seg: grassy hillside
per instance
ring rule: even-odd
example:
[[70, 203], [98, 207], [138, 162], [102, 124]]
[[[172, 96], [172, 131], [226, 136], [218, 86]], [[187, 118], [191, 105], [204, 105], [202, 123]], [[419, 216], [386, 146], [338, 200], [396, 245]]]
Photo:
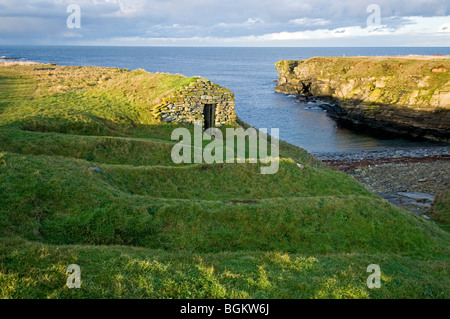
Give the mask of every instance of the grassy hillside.
[[435, 220], [436, 220], [442, 223], [449, 229], [450, 229], [450, 188], [446, 188], [448, 189], [446, 190], [439, 195], [436, 199], [433, 206], [431, 214]]
[[[303, 150], [286, 143], [281, 144], [279, 173], [261, 176], [259, 164], [172, 164], [170, 153], [175, 142], [170, 140], [171, 131], [178, 125], [157, 122], [150, 114], [151, 108], [172, 91], [195, 80], [181, 76], [114, 69], [42, 65], [38, 66], [0, 66], [0, 297], [7, 298], [351, 298], [449, 298], [449, 234], [431, 222], [398, 209], [367, 191], [351, 177], [326, 167]], [[66, 287], [66, 266], [77, 263], [82, 268], [82, 288], [71, 290]], [[382, 289], [369, 290], [366, 285], [367, 265], [380, 264], [382, 275]]]

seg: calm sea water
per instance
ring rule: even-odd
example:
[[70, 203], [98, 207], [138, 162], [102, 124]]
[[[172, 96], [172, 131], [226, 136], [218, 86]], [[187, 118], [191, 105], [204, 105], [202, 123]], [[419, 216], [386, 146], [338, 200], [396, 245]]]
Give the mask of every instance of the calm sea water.
[[396, 139], [387, 140], [341, 128], [321, 110], [304, 102], [300, 102], [294, 97], [274, 92], [277, 76], [274, 63], [283, 59], [304, 59], [316, 56], [357, 56], [427, 54], [437, 54], [450, 55], [450, 48], [278, 48], [205, 48], [183, 47], [78, 47], [56, 46], [0, 46], [0, 56], [17, 57], [33, 61], [63, 65], [83, 65], [134, 69], [141, 68], [151, 72], [161, 72], [178, 73], [187, 76], [201, 76], [230, 89], [236, 94], [236, 110], [239, 117], [246, 122], [258, 128], [280, 128], [280, 138], [314, 153], [352, 151], [362, 149], [369, 149], [424, 146], [429, 146], [434, 144]]

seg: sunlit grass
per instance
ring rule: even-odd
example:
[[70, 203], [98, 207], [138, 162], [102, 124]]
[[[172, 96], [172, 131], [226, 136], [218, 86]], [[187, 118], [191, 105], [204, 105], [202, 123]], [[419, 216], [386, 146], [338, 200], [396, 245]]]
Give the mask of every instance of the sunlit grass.
[[[449, 235], [432, 222], [400, 210], [367, 191], [351, 177], [326, 167], [305, 151], [284, 142], [280, 144], [280, 169], [276, 175], [260, 175], [261, 164], [173, 164], [171, 132], [181, 125], [160, 123], [151, 116], [150, 108], [175, 89], [189, 84], [194, 79], [168, 74], [150, 74], [143, 71], [81, 67], [46, 66], [0, 67], [0, 297], [5, 298], [389, 298], [449, 298]], [[66, 286], [66, 266], [78, 263], [82, 270], [82, 290], [69, 290]], [[367, 266], [374, 263], [381, 265], [383, 285], [378, 291], [366, 287]], [[193, 126], [183, 125], [192, 132]]]

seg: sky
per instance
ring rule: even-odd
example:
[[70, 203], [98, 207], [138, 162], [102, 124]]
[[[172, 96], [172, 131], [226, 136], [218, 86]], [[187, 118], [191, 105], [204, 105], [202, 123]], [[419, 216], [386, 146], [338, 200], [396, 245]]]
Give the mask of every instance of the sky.
[[0, 0], [0, 45], [48, 44], [57, 45], [162, 46], [257, 46], [268, 47], [309, 46], [313, 47], [336, 46], [384, 46], [450, 46], [450, 0], [444, 0], [295, 0], [104, 0]]

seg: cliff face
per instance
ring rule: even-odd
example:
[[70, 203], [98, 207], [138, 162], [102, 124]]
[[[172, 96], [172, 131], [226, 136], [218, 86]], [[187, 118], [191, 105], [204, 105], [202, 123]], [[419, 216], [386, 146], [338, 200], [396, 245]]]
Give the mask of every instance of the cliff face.
[[450, 57], [362, 57], [342, 58], [334, 57], [326, 58], [318, 57], [300, 61], [280, 61], [275, 64], [279, 74], [276, 91], [282, 93], [311, 95], [329, 103], [322, 106], [327, 109], [329, 114], [342, 122], [386, 132], [406, 135], [418, 138], [426, 138], [438, 140], [450, 140]]

